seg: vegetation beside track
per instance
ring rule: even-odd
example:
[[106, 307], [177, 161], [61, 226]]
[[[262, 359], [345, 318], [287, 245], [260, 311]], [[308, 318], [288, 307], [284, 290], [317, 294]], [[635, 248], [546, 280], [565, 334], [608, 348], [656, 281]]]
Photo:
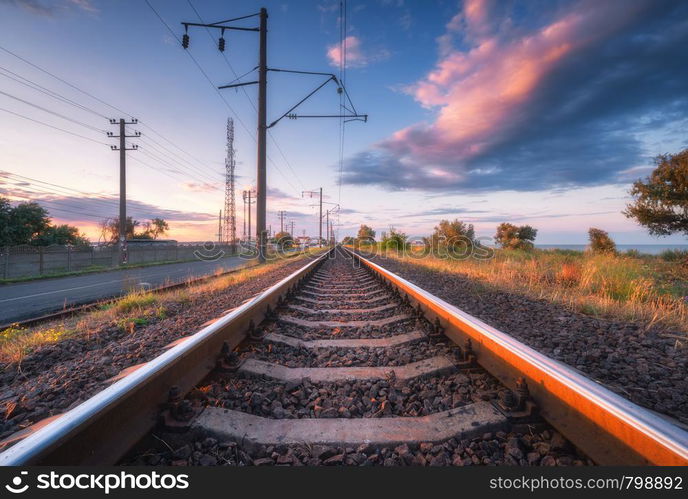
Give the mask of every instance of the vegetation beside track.
[[434, 272], [467, 276], [489, 286], [559, 303], [588, 315], [638, 321], [651, 325], [658, 325], [688, 331], [688, 266], [684, 263], [686, 255], [675, 252], [667, 252], [661, 255], [646, 255], [635, 252], [599, 254], [568, 250], [496, 250], [493, 258], [477, 259], [472, 257], [461, 259], [435, 255], [422, 255], [422, 248], [412, 248], [402, 252], [369, 245], [360, 248], [363, 254], [376, 255], [380, 258], [391, 258]]
[[294, 252], [265, 264], [238, 270], [234, 272], [215, 276], [189, 286], [166, 291], [133, 291], [119, 299], [105, 304], [96, 309], [74, 316], [29, 327], [12, 326], [0, 332], [0, 364], [19, 363], [28, 354], [44, 345], [59, 342], [67, 338], [90, 338], [94, 332], [109, 326], [115, 326], [128, 333], [134, 333], [136, 329], [165, 318], [172, 312], [179, 313], [180, 309], [191, 306], [198, 300], [206, 299], [211, 295], [222, 292], [235, 285], [260, 276], [264, 276], [289, 263], [312, 256], [323, 250], [313, 249], [305, 252]]

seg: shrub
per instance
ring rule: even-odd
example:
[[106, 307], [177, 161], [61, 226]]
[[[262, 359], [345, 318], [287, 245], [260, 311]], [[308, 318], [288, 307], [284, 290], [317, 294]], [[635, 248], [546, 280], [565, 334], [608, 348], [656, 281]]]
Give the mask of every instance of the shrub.
[[515, 249], [530, 250], [534, 248], [534, 243], [538, 230], [528, 225], [518, 226], [508, 223], [502, 223], [497, 227], [497, 231], [494, 237], [496, 243], [506, 249]]
[[590, 250], [594, 253], [609, 253], [616, 254], [616, 245], [607, 232], [603, 230], [595, 228], [590, 228], [589, 230]]
[[441, 220], [439, 225], [434, 228], [434, 232], [429, 238], [425, 238], [425, 242], [426, 246], [430, 246], [433, 251], [440, 249], [463, 254], [471, 254], [473, 248], [476, 244], [474, 226], [456, 219], [453, 221], [445, 220]]
[[671, 262], [688, 261], [688, 250], [668, 249], [663, 251], [660, 255], [661, 258], [666, 261]]
[[382, 246], [386, 249], [397, 249], [395, 250], [403, 249], [407, 247], [407, 239], [408, 237], [405, 233], [399, 232], [393, 227], [390, 227], [389, 233], [383, 233]]
[[357, 235], [356, 240], [361, 244], [372, 244], [375, 242], [376, 232], [370, 227], [364, 224], [362, 224], [359, 229]]

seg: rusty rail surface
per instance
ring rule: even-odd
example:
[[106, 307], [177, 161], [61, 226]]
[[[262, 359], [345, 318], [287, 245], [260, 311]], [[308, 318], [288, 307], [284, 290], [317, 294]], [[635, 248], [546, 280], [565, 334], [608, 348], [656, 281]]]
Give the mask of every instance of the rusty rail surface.
[[73, 409], [57, 417], [11, 447], [0, 455], [0, 466], [35, 465], [83, 465], [114, 464], [155, 425], [162, 405], [166, 403], [171, 386], [178, 386], [180, 394], [186, 394], [213, 369], [225, 340], [232, 349], [242, 341], [252, 323], [257, 325], [264, 319], [269, 308], [275, 308], [279, 299], [317, 268], [330, 255], [328, 251], [216, 321], [137, 369]]
[[466, 340], [470, 339], [479, 364], [506, 385], [514, 389], [518, 377], [525, 377], [532, 397], [544, 418], [599, 465], [688, 465], [688, 433], [670, 422], [668, 418], [641, 407], [614, 393], [570, 367], [546, 356], [400, 277], [347, 248], [343, 248], [349, 255], [406, 294], [415, 305], [420, 305], [426, 318], [431, 321], [438, 320], [446, 335], [457, 344], [464, 345]]

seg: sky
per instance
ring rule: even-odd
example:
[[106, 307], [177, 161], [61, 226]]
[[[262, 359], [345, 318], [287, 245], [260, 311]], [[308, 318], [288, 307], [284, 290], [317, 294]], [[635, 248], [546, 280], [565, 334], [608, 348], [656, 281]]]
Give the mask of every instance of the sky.
[[[219, 85], [255, 79], [259, 40], [255, 32], [227, 31], [224, 55], [217, 50], [218, 33], [190, 27], [190, 49], [181, 48], [182, 22], [215, 22], [268, 9], [268, 66], [277, 69], [340, 73], [342, 56], [346, 52], [345, 86], [357, 111], [368, 116], [368, 122], [333, 119], [284, 119], [270, 129], [268, 144], [268, 224], [279, 230], [278, 211], [285, 210], [297, 233], [317, 236], [317, 200], [301, 193], [323, 187], [325, 208], [341, 207], [335, 219], [339, 238], [353, 234], [363, 222], [380, 233], [392, 226], [412, 236], [427, 236], [440, 220], [457, 218], [475, 225], [478, 236], [491, 237], [500, 222], [532, 225], [539, 230], [536, 244], [585, 244], [589, 227], [606, 229], [619, 244], [685, 243], [681, 235], [658, 239], [622, 215], [631, 183], [651, 172], [654, 156], [688, 148], [688, 60], [688, 2], [663, 0], [431, 1], [389, 0], [347, 1], [343, 18], [340, 1], [90, 0], [0, 0], [0, 184], [0, 192], [15, 201], [36, 200], [48, 208], [55, 222], [76, 225], [97, 241], [100, 221], [117, 215], [119, 154], [110, 149], [119, 130], [108, 119], [137, 118], [140, 123], [126, 127], [138, 149], [127, 152], [128, 212], [140, 221], [163, 216], [171, 226], [170, 237], [186, 242], [216, 239], [218, 211], [223, 207], [227, 117], [235, 123], [238, 235], [244, 226], [241, 192], [255, 184], [256, 86], [218, 90]], [[272, 122], [328, 78], [270, 71], [268, 83], [268, 122]], [[337, 86], [331, 81], [297, 110], [302, 114], [340, 114]], [[236, 25], [254, 27], [257, 18], [249, 18]]]

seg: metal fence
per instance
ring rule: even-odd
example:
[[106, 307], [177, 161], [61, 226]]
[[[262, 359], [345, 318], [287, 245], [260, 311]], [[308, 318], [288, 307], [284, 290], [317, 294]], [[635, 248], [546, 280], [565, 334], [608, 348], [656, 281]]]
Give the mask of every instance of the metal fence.
[[[101, 268], [117, 268], [119, 255], [117, 247], [109, 246], [77, 247], [55, 245], [44, 247], [24, 245], [0, 248], [0, 278], [9, 279], [55, 274]], [[185, 261], [197, 259], [206, 260], [214, 260], [218, 255], [228, 256], [236, 252], [231, 245], [212, 245], [210, 248], [206, 245], [198, 243], [190, 244], [145, 244], [137, 243], [128, 245], [128, 264], [131, 265], [170, 261]]]

